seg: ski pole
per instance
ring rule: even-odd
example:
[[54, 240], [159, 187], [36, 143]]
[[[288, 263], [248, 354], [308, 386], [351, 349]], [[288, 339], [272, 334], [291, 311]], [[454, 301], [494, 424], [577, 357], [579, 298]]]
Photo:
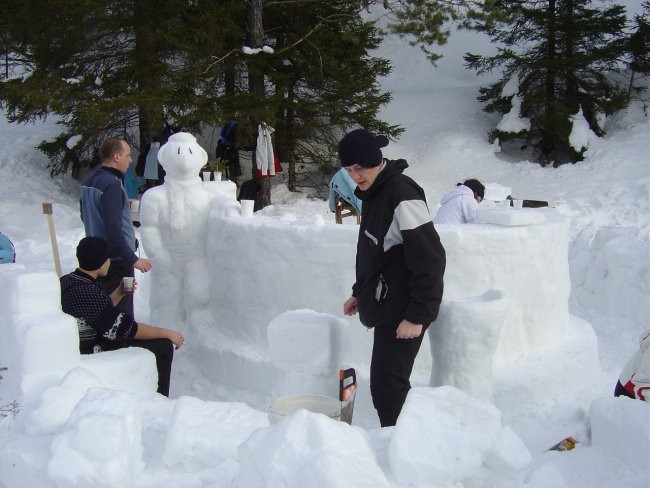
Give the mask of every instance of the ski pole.
[[42, 204], [43, 208], [43, 212], [47, 218], [51, 243], [52, 249], [55, 268], [58, 277], [60, 278], [62, 274], [57, 242], [52, 214], [53, 214], [53, 208], [51, 202], [45, 202]]

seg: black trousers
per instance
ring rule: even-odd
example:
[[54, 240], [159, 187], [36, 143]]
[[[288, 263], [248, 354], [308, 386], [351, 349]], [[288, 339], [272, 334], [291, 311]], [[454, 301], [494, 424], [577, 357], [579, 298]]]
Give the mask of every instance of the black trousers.
[[397, 325], [395, 327], [387, 326], [374, 327], [374, 340], [370, 370], [370, 388], [374, 407], [377, 411], [379, 418], [382, 427], [395, 425], [407, 395], [411, 387], [409, 378], [411, 374], [414, 362], [422, 342], [427, 327], [423, 327], [422, 335], [413, 339], [396, 339]]
[[158, 393], [168, 397], [170, 389], [170, 383], [171, 369], [174, 352], [174, 345], [170, 339], [165, 338], [157, 339], [142, 340], [138, 339], [130, 339], [123, 341], [102, 341], [101, 346], [102, 350], [106, 351], [119, 349], [129, 347], [138, 347], [146, 349], [150, 351], [155, 355], [158, 374]]
[[[120, 284], [124, 277], [134, 277], [134, 268], [122, 260], [111, 260], [111, 264], [106, 277], [102, 278], [100, 282], [101, 289], [109, 296]], [[121, 311], [128, 313], [134, 318], [133, 293], [124, 296], [117, 305], [117, 308]]]

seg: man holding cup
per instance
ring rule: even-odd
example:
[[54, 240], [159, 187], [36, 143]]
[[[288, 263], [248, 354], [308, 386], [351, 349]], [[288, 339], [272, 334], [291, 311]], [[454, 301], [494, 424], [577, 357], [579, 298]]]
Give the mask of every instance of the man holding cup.
[[79, 328], [80, 352], [86, 354], [128, 347], [141, 347], [149, 350], [155, 355], [158, 374], [158, 392], [169, 397], [171, 365], [175, 348], [179, 348], [185, 343], [182, 334], [173, 330], [156, 327], [135, 321], [133, 315], [118, 309], [117, 305], [125, 296], [127, 286], [131, 287], [131, 294], [135, 292], [137, 283], [132, 277], [128, 277], [109, 294], [100, 289], [98, 279], [105, 277], [111, 265], [109, 258], [110, 245], [106, 239], [99, 237], [85, 237], [78, 243], [77, 254], [79, 266], [75, 271], [61, 277], [61, 304], [64, 312], [75, 317]]
[[[96, 236], [104, 238], [109, 242], [109, 256], [111, 264], [107, 274], [101, 281], [101, 287], [106, 294], [110, 294], [121, 282], [124, 277], [134, 277], [134, 268], [144, 273], [151, 269], [150, 260], [137, 257], [138, 242], [135, 236], [129, 200], [123, 185], [123, 178], [132, 161], [130, 145], [122, 139], [113, 137], [106, 140], [100, 148], [101, 166], [88, 178], [82, 183], [80, 203], [81, 217], [84, 224], [86, 236]], [[119, 309], [134, 315], [132, 294], [120, 301]]]

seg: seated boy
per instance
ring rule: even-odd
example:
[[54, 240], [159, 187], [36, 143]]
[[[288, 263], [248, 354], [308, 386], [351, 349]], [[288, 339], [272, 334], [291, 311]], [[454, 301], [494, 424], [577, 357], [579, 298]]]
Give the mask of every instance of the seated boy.
[[109, 253], [109, 241], [100, 237], [85, 237], [78, 243], [77, 256], [79, 267], [73, 272], [61, 277], [61, 302], [63, 311], [77, 319], [80, 341], [80, 353], [86, 354], [132, 346], [146, 348], [155, 354], [158, 373], [158, 392], [169, 397], [170, 377], [174, 346], [178, 349], [184, 344], [184, 337], [177, 331], [156, 327], [135, 321], [131, 315], [115, 307], [125, 295], [122, 284], [109, 295], [102, 291], [98, 283], [98, 278], [105, 277], [110, 266]]

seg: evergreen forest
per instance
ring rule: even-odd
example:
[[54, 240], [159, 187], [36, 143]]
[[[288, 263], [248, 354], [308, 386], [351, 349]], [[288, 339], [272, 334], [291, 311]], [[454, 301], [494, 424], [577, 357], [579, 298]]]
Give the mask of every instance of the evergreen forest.
[[[139, 152], [171, 128], [197, 132], [237, 120], [237, 146], [243, 150], [253, 150], [259, 123], [272, 125], [282, 165], [288, 170], [289, 190], [297, 190], [303, 168], [314, 168], [322, 178], [313, 184], [326, 184], [337, 166], [336, 143], [345, 131], [360, 126], [396, 139], [404, 128], [379, 119], [380, 109], [391, 101], [391, 93], [382, 90], [380, 80], [391, 72], [390, 62], [376, 54], [386, 36], [399, 36], [425, 54], [435, 70], [436, 47], [446, 42], [454, 28], [473, 29], [488, 35], [497, 50], [493, 57], [466, 53], [466, 67], [479, 73], [496, 72], [500, 81], [480, 89], [479, 97], [486, 111], [507, 114], [516, 100], [520, 118], [530, 121], [527, 128], [514, 133], [494, 129], [488, 137], [530, 148], [539, 164], [556, 166], [581, 160], [581, 153], [568, 143], [572, 117], [581, 112], [594, 133], [603, 136], [602, 116], [624, 108], [631, 99], [647, 97], [643, 90], [650, 72], [650, 2], [643, 2], [643, 13], [629, 18], [624, 7], [615, 3], [583, 0], [514, 1], [414, 0], [6, 0], [0, 20], [0, 105], [11, 122], [23, 123], [55, 116], [61, 130], [56, 138], [40, 142], [39, 149], [49, 157], [51, 174], [70, 172], [76, 176], [82, 168], [96, 164], [99, 145], [107, 136], [122, 136]], [[263, 188], [266, 204], [270, 203], [270, 188]]]

